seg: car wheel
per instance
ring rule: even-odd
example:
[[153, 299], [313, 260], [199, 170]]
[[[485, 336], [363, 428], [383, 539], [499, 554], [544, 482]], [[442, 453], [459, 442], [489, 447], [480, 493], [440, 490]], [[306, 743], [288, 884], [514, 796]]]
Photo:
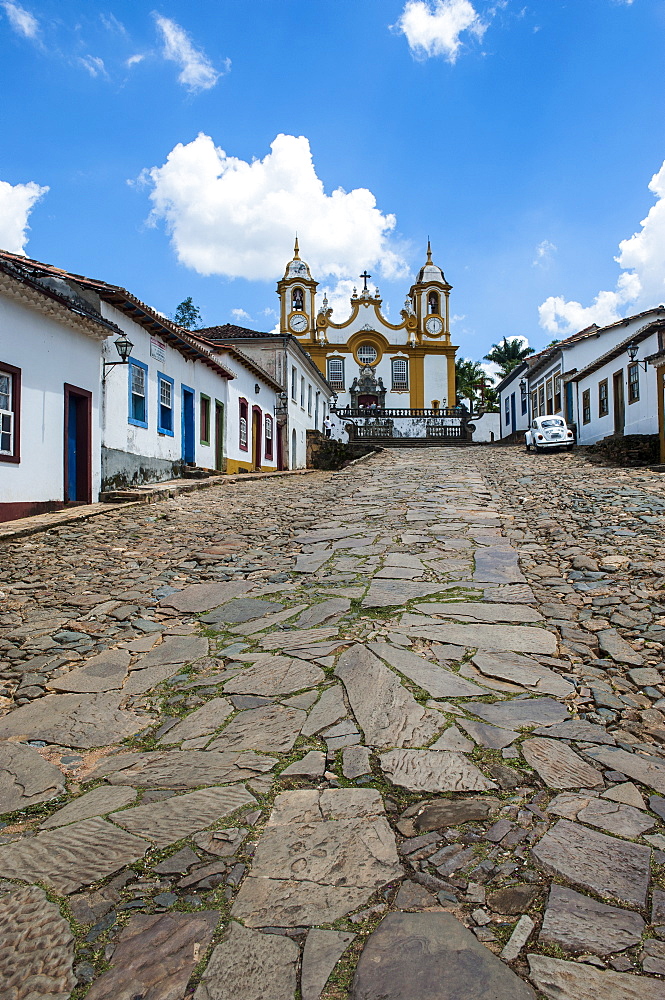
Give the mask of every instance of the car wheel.
[[529, 443], [526, 443], [525, 445], [525, 449], [527, 453], [531, 451], [531, 447]]
[[542, 449], [541, 449], [539, 445], [535, 444], [534, 443], [534, 448], [536, 452], [536, 453], [540, 453]]
[[573, 444], [571, 444], [566, 446], [566, 450], [569, 452], [572, 451], [573, 447]]

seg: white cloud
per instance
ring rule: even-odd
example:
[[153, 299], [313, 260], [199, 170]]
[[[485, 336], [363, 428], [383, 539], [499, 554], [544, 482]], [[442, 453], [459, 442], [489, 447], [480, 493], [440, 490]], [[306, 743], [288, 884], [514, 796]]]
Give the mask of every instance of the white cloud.
[[100, 19], [104, 27], [109, 31], [125, 36], [127, 35], [127, 30], [123, 23], [117, 19], [113, 13], [106, 14], [100, 13]]
[[238, 320], [243, 319], [251, 320], [251, 315], [241, 308], [236, 308], [231, 310], [231, 314], [234, 318]]
[[271, 144], [271, 151], [262, 159], [249, 162], [228, 155], [207, 136], [201, 133], [193, 142], [177, 145], [168, 155], [165, 165], [142, 172], [142, 180], [152, 184], [152, 221], [164, 220], [171, 235], [173, 246], [180, 261], [200, 273], [271, 281], [282, 274], [292, 252], [294, 233], [298, 233], [302, 255], [318, 278], [330, 275], [336, 278], [378, 267], [384, 277], [396, 277], [407, 273], [405, 261], [387, 240], [395, 225], [395, 216], [381, 213], [372, 192], [362, 187], [347, 192], [339, 188], [327, 195], [315, 170], [308, 138], [279, 134]]
[[558, 247], [546, 238], [537, 245], [534, 258], [532, 262], [532, 266], [537, 267], [547, 267], [551, 261], [554, 255], [557, 251]]
[[130, 68], [135, 65], [139, 64], [146, 58], [144, 54], [138, 53], [131, 56], [126, 60], [126, 66]]
[[570, 334], [594, 323], [603, 326], [618, 320], [628, 307], [631, 311], [639, 311], [665, 302], [665, 161], [651, 180], [648, 188], [656, 196], [656, 202], [641, 223], [641, 230], [619, 244], [620, 254], [614, 258], [623, 270], [613, 291], [600, 291], [590, 306], [584, 306], [576, 301], [568, 301], [562, 296], [550, 296], [539, 308], [540, 322], [543, 327], [554, 334]]
[[90, 74], [94, 78], [101, 76], [107, 76], [105, 65], [102, 59], [96, 56], [87, 55], [83, 57], [79, 57], [78, 61]]
[[483, 23], [470, 0], [408, 0], [395, 27], [406, 36], [411, 52], [416, 58], [423, 59], [435, 56], [442, 56], [452, 63], [456, 61], [462, 41], [460, 37], [465, 31], [481, 40], [488, 26]]
[[0, 247], [10, 252], [23, 254], [25, 245], [28, 239], [28, 217], [36, 202], [50, 189], [46, 186], [40, 186], [33, 182], [22, 184], [12, 185], [4, 181], [0, 181]]
[[188, 33], [174, 21], [161, 15], [154, 13], [154, 17], [163, 41], [163, 54], [165, 58], [178, 64], [181, 70], [177, 79], [192, 92], [196, 92], [214, 87], [220, 76], [230, 68], [230, 60], [226, 60], [223, 71], [217, 71], [204, 53], [195, 48]]
[[4, 9], [11, 26], [16, 33], [28, 39], [36, 39], [39, 31], [39, 25], [37, 19], [30, 12], [11, 0], [3, 0], [2, 5]]

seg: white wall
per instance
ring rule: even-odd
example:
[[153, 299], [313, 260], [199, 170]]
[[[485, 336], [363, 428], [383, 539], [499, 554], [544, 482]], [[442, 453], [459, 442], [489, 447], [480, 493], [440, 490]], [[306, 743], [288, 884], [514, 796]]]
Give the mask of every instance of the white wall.
[[500, 440], [500, 417], [499, 413], [483, 413], [482, 415], [471, 418], [470, 423], [474, 425], [475, 429], [472, 434], [472, 441], [475, 443], [489, 443]]
[[[102, 420], [107, 474], [123, 476], [123, 469], [129, 483], [152, 482], [167, 479], [178, 474], [183, 455], [182, 426], [183, 385], [194, 391], [194, 463], [205, 468], [215, 468], [215, 446], [214, 423], [215, 399], [225, 406], [225, 424], [229, 408], [227, 380], [202, 362], [185, 358], [180, 352], [156, 335], [152, 335], [140, 325], [111, 305], [103, 303], [104, 315], [123, 329], [133, 344], [131, 359], [147, 365], [147, 428], [137, 426], [129, 421], [129, 367], [114, 368], [109, 373], [104, 387]], [[158, 431], [158, 378], [160, 374], [173, 379], [173, 434]], [[210, 398], [211, 425], [208, 445], [201, 442], [201, 393]], [[109, 360], [117, 360], [112, 337], [104, 346]], [[163, 359], [152, 355], [162, 347]], [[109, 485], [121, 485], [115, 481]]]
[[[529, 423], [529, 416], [528, 393], [524, 414], [522, 410], [522, 395], [519, 384], [522, 378], [527, 377], [522, 373], [501, 390], [499, 399], [500, 409], [499, 415], [500, 419], [500, 438], [505, 438], [513, 434], [525, 431]], [[506, 400], [510, 415], [510, 420], [506, 421]], [[514, 396], [514, 403], [515, 418], [513, 423], [512, 408], [512, 400]]]
[[101, 342], [3, 294], [0, 298], [0, 361], [21, 369], [20, 444], [20, 463], [0, 462], [0, 503], [60, 502], [64, 501], [64, 383], [92, 392], [92, 498], [96, 500], [100, 484], [100, 437], [99, 398]]
[[[628, 367], [631, 363], [626, 351], [594, 372], [576, 383], [576, 418], [578, 434], [577, 440], [580, 445], [590, 445], [614, 433], [614, 374], [622, 371], [625, 417], [624, 434], [655, 434], [659, 433], [658, 420], [656, 371], [651, 365], [644, 371], [642, 366], [638, 368], [640, 397], [630, 404], [628, 394]], [[638, 358], [644, 358], [658, 350], [658, 337], [655, 333], [639, 343]], [[607, 379], [608, 391], [608, 413], [601, 417], [599, 413], [599, 383]], [[583, 394], [586, 389], [590, 391], [591, 421], [586, 425], [583, 421]]]
[[[288, 416], [287, 423], [288, 451], [285, 456], [287, 468], [306, 468], [306, 431], [314, 429], [323, 430], [323, 418], [329, 411], [331, 398], [330, 391], [326, 386], [322, 376], [317, 376], [308, 365], [303, 363], [296, 348], [289, 342], [286, 359], [286, 383], [285, 387], [288, 397]], [[296, 368], [296, 391], [294, 400], [292, 390], [292, 368]], [[292, 443], [294, 430], [296, 443], [296, 460], [293, 464]], [[304, 379], [304, 396], [300, 395]], [[317, 413], [317, 392], [319, 393]], [[311, 389], [311, 407], [309, 404]]]
[[[215, 355], [221, 365], [231, 371], [236, 377], [228, 382], [228, 402], [225, 418], [225, 455], [227, 459], [227, 470], [231, 473], [238, 472], [238, 466], [251, 470], [253, 464], [252, 447], [252, 417], [253, 407], [259, 407], [261, 419], [261, 469], [265, 471], [277, 469], [277, 440], [278, 430], [275, 410], [277, 403], [277, 392], [253, 372], [249, 370], [233, 355], [219, 348]], [[246, 400], [248, 407], [248, 417], [247, 450], [240, 448], [240, 399]], [[273, 419], [272, 458], [266, 457], [265, 439], [266, 415]], [[255, 390], [255, 385], [259, 386], [259, 394]]]

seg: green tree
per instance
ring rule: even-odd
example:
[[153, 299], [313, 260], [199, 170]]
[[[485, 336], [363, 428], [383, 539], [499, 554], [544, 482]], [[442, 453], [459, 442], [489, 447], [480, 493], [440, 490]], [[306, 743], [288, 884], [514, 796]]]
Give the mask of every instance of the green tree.
[[485, 372], [480, 363], [467, 359], [457, 359], [455, 364], [456, 374], [456, 391], [457, 399], [468, 404], [471, 412], [478, 409], [481, 401], [480, 383], [487, 377]]
[[498, 367], [502, 378], [509, 374], [512, 370], [530, 355], [535, 353], [533, 348], [524, 346], [519, 338], [510, 338], [504, 337], [503, 341], [499, 344], [494, 344], [484, 359], [494, 363]]
[[193, 329], [201, 324], [202, 319], [200, 311], [193, 303], [191, 296], [184, 299], [177, 307], [173, 319], [175, 323], [189, 330]]

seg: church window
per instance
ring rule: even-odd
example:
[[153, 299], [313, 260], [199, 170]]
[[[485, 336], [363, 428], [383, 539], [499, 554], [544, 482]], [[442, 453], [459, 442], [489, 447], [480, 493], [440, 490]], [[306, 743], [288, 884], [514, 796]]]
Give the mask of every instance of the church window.
[[362, 344], [357, 351], [357, 357], [360, 364], [364, 365], [373, 364], [376, 360], [378, 356], [376, 348], [370, 344]]
[[273, 455], [273, 420], [271, 416], [267, 415], [265, 417], [265, 457], [268, 459], [272, 459]]
[[291, 397], [293, 401], [297, 401], [297, 370], [295, 366], [292, 366], [291, 371]]
[[304, 307], [304, 301], [303, 290], [297, 287], [293, 289], [292, 298], [292, 311], [303, 311]]
[[599, 417], [608, 415], [609, 411], [608, 384], [608, 380], [606, 379], [599, 382], [598, 390], [599, 392]]
[[394, 358], [392, 361], [392, 391], [404, 391], [409, 389], [409, 383], [408, 360], [404, 358]]
[[248, 405], [247, 400], [241, 399], [239, 402], [239, 447], [243, 450], [248, 451]]
[[428, 313], [433, 314], [438, 314], [440, 310], [439, 309], [439, 296], [437, 292], [433, 291], [428, 294]]
[[327, 362], [327, 379], [331, 386], [335, 390], [344, 390], [345, 386], [344, 363], [344, 358], [329, 358]]

